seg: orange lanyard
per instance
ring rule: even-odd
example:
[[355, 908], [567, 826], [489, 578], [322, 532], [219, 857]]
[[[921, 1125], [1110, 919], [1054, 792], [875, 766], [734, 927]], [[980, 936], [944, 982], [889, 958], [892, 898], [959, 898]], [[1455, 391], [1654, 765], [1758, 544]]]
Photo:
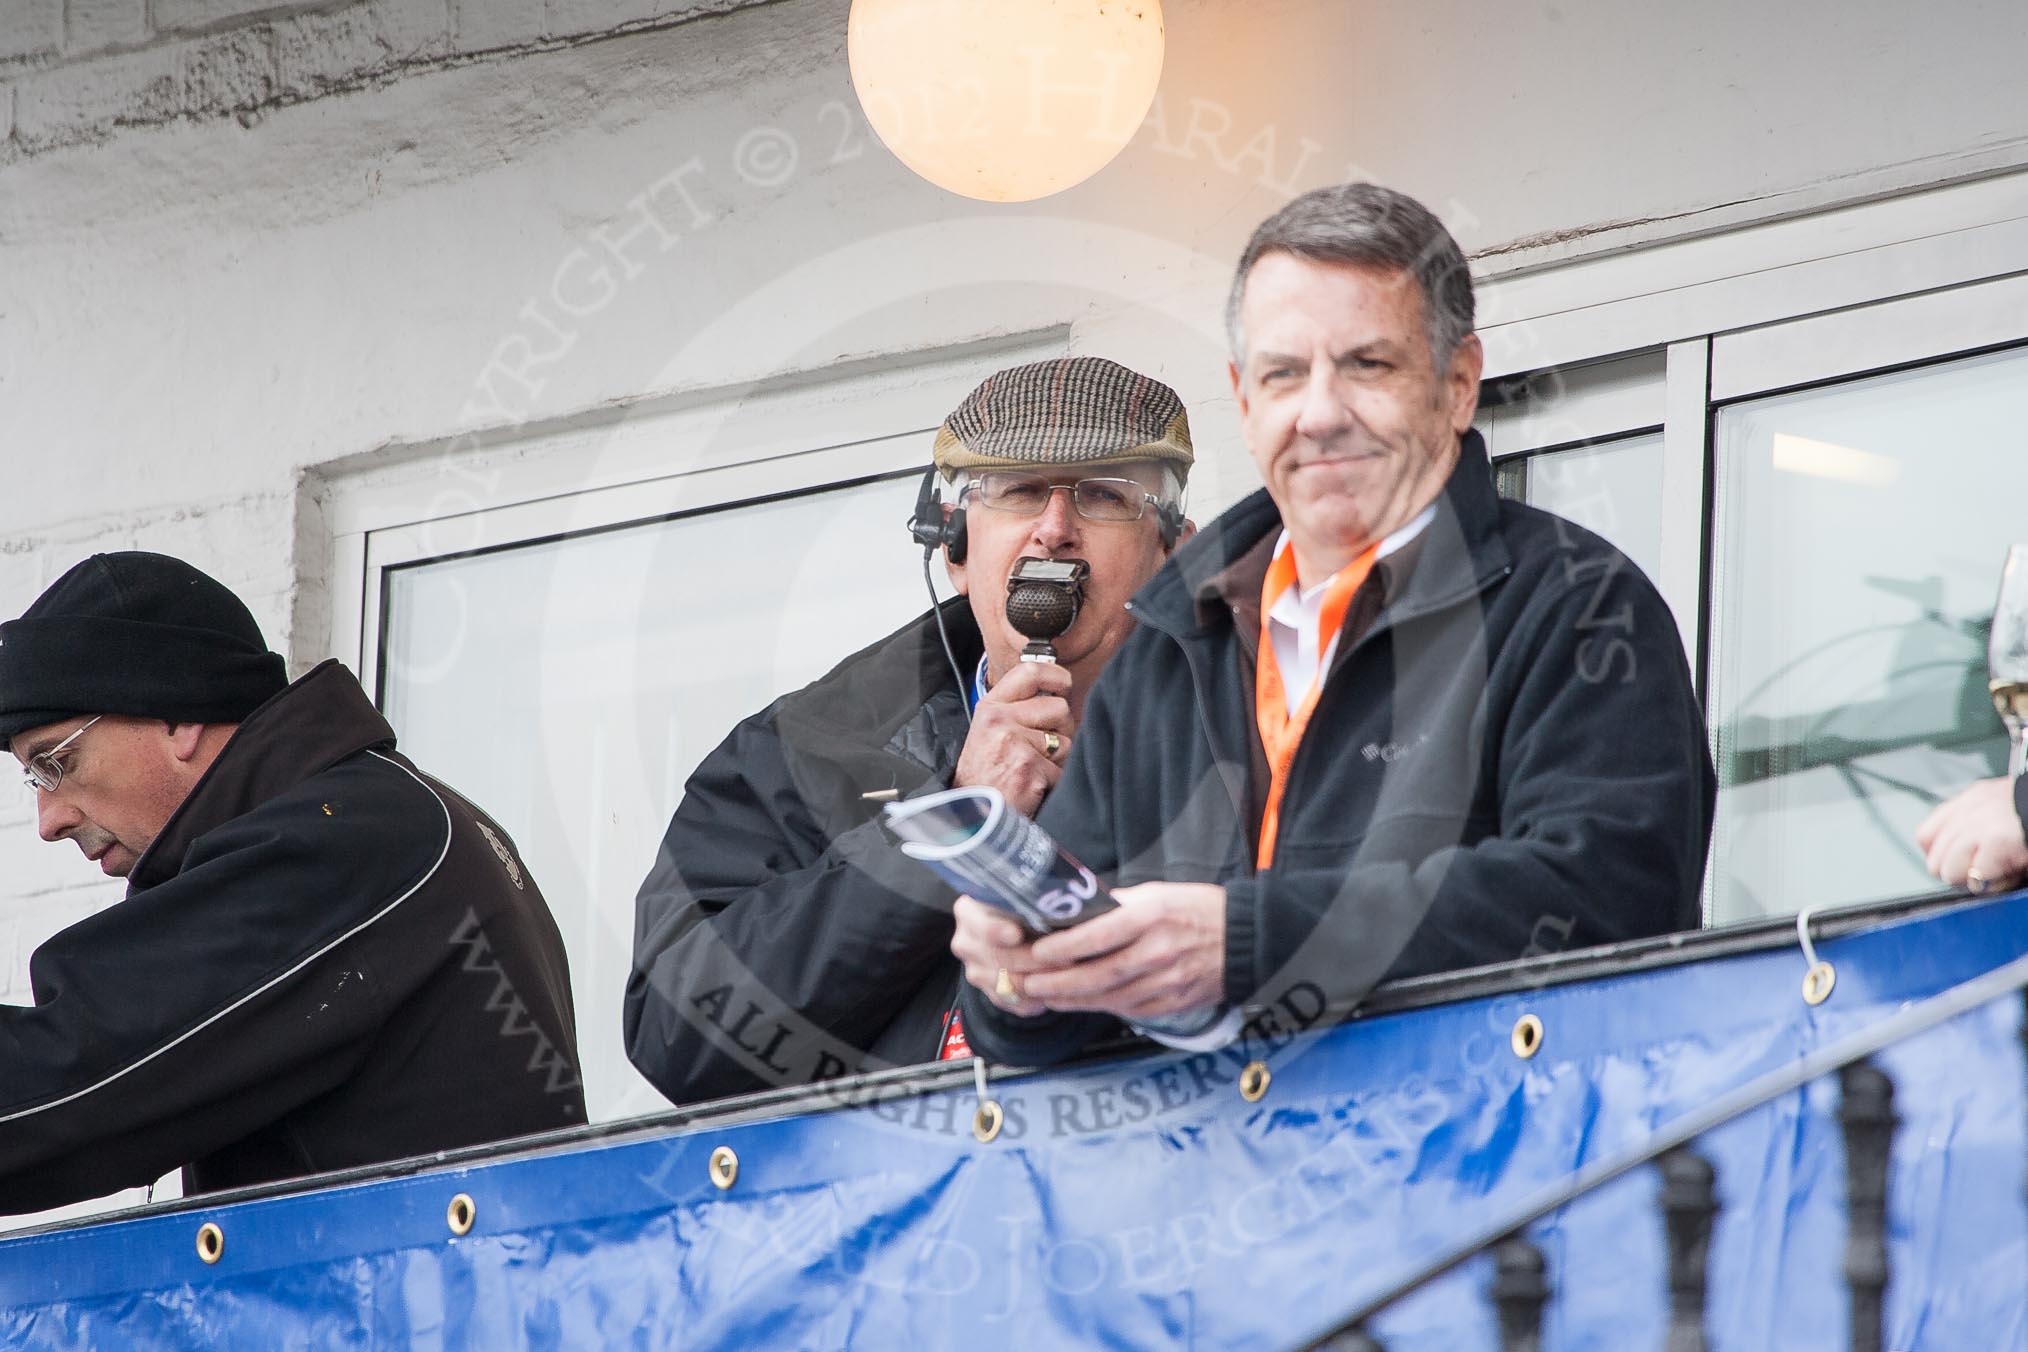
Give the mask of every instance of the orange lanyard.
[[1261, 627], [1256, 666], [1256, 707], [1257, 723], [1270, 770], [1270, 782], [1259, 835], [1256, 867], [1267, 868], [1272, 857], [1278, 829], [1279, 810], [1291, 765], [1321, 692], [1332, 642], [1341, 630], [1352, 598], [1370, 574], [1378, 557], [1378, 542], [1361, 553], [1332, 578], [1323, 601], [1319, 622], [1317, 672], [1295, 713], [1290, 714], [1283, 681], [1272, 638], [1270, 613], [1282, 594], [1298, 582], [1292, 543], [1278, 551], [1264, 578], [1261, 605]]

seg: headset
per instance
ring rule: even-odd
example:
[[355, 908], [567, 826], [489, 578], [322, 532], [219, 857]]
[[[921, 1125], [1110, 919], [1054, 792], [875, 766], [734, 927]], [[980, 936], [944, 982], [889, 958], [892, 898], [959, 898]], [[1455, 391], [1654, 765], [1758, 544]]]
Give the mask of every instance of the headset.
[[968, 546], [966, 509], [960, 504], [946, 518], [937, 485], [938, 471], [934, 465], [924, 473], [912, 515], [907, 524], [911, 537], [929, 553], [942, 546], [953, 564], [963, 564]]
[[[969, 544], [965, 508], [960, 504], [946, 517], [938, 489], [938, 471], [933, 465], [923, 476], [912, 515], [907, 524], [912, 538], [930, 552], [942, 547], [953, 564], [963, 564]], [[1181, 537], [1185, 520], [1185, 511], [1180, 501], [1156, 503], [1158, 529], [1165, 551], [1173, 551]]]

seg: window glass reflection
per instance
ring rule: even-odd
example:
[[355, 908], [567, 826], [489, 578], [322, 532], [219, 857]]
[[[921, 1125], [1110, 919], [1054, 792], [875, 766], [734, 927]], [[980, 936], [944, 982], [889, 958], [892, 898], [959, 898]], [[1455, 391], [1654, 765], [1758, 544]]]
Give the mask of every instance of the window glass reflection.
[[1564, 517], [1612, 542], [1652, 581], [1658, 574], [1662, 512], [1662, 435], [1658, 431], [1564, 450], [1542, 452], [1499, 462], [1499, 491]]
[[388, 576], [383, 647], [386, 669], [383, 704], [406, 753], [482, 805], [512, 833], [555, 914], [569, 951], [588, 1106], [595, 1121], [659, 1110], [668, 1105], [626, 1061], [619, 1020], [631, 949], [633, 897], [690, 772], [736, 723], [924, 609], [920, 554], [903, 532], [917, 483], [912, 477], [844, 488], [394, 570]]
[[1712, 859], [1711, 910], [1715, 922], [1934, 891], [1911, 834], [1932, 805], [1972, 779], [2001, 773], [2007, 746], [1986, 688], [1986, 640], [1997, 579], [2010, 542], [2028, 534], [2019, 505], [2023, 466], [2019, 395], [2028, 379], [2028, 351], [2015, 350], [1738, 404], [1717, 413], [1709, 714], [1721, 788]]

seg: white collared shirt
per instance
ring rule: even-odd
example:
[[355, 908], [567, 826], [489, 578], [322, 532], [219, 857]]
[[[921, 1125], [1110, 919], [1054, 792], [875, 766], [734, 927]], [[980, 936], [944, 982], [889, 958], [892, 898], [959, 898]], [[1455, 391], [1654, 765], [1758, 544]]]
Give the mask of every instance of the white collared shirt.
[[[1329, 645], [1320, 653], [1319, 643], [1323, 602], [1337, 573], [1304, 587], [1300, 582], [1284, 590], [1268, 614], [1269, 627], [1289, 715], [1293, 717], [1322, 671], [1327, 671], [1343, 631], [1333, 635]], [[1433, 503], [1410, 522], [1383, 540], [1376, 555], [1376, 564], [1415, 539], [1433, 522], [1437, 509]], [[1275, 547], [1275, 557], [1290, 546], [1290, 535], [1284, 528]]]

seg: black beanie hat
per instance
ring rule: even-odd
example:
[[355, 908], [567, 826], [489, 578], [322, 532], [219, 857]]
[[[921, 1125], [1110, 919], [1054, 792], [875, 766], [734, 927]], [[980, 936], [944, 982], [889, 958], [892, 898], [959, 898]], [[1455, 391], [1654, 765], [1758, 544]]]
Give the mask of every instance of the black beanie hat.
[[251, 612], [228, 588], [182, 560], [147, 552], [96, 554], [67, 572], [46, 590], [20, 618], [0, 624], [0, 750], [19, 732], [83, 714], [116, 714], [183, 722], [236, 723], [288, 684], [283, 658], [269, 651]]

